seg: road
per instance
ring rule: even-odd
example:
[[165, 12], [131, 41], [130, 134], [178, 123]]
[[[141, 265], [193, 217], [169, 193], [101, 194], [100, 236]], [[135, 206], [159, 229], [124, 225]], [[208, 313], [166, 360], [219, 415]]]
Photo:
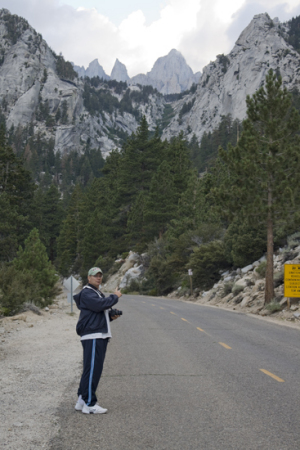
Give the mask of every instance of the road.
[[285, 450], [300, 449], [300, 363], [299, 352], [300, 332], [295, 329], [267, 322], [242, 314], [170, 299], [124, 295], [120, 300], [118, 308], [123, 310], [123, 316], [112, 324], [113, 337], [109, 345], [103, 375], [98, 388], [99, 405], [108, 408], [107, 415], [85, 415], [74, 410], [78, 379], [71, 379], [58, 410], [61, 432], [49, 445], [50, 450], [89, 449], [114, 450], [196, 450], [256, 450], [260, 449]]

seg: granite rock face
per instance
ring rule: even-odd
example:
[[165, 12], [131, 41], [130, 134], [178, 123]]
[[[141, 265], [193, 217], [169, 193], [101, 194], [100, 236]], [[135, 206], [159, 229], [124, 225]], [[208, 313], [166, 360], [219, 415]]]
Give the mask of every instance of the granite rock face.
[[125, 82], [129, 80], [129, 77], [127, 71], [126, 66], [117, 59], [112, 70], [110, 78], [113, 80]]
[[160, 58], [156, 61], [151, 71], [146, 74], [147, 75], [141, 74], [135, 76], [130, 79], [130, 84], [152, 85], [154, 87], [162, 94], [180, 93], [190, 88], [193, 83], [198, 83], [200, 76], [200, 72], [194, 75], [192, 69], [187, 64], [183, 56], [177, 50], [173, 49], [169, 53], [168, 55]]
[[99, 64], [98, 59], [94, 59], [89, 65], [85, 72], [85, 76], [88, 76], [89, 78], [96, 77], [102, 78], [105, 80], [109, 80], [110, 78], [105, 72], [102, 66]]
[[[176, 114], [167, 128], [164, 132], [163, 137], [169, 139], [181, 130], [190, 138], [194, 133], [200, 139], [204, 132], [209, 132], [217, 127], [222, 116], [230, 114], [233, 118], [244, 119], [246, 115], [246, 95], [252, 95], [264, 84], [265, 78], [269, 70], [280, 71], [283, 81], [283, 85], [290, 91], [300, 83], [300, 55], [284, 40], [285, 25], [280, 23], [277, 19], [271, 20], [267, 13], [256, 15], [239, 37], [232, 51], [227, 55], [218, 55], [217, 59], [205, 67], [195, 93], [192, 93], [181, 100], [173, 104]], [[180, 118], [179, 113], [186, 102], [194, 102], [191, 110]]]
[[[142, 114], [146, 117], [150, 130], [154, 130], [158, 123], [166, 123], [164, 112], [173, 110], [173, 116], [165, 127], [162, 138], [169, 139], [182, 131], [187, 138], [191, 138], [194, 133], [199, 140], [205, 131], [211, 131], [218, 126], [222, 116], [230, 114], [234, 118], [243, 119], [246, 114], [246, 95], [252, 95], [264, 82], [269, 68], [281, 73], [283, 84], [288, 90], [298, 88], [300, 81], [300, 55], [286, 41], [284, 37], [288, 26], [276, 20], [272, 21], [267, 14], [256, 15], [239, 37], [232, 51], [227, 55], [218, 55], [217, 59], [205, 67], [196, 88], [191, 90], [179, 100], [168, 104], [162, 95], [154, 92], [145, 100], [141, 87], [136, 84], [150, 84], [165, 93], [183, 92], [195, 81], [195, 76], [180, 53], [173, 49], [166, 57], [160, 58], [147, 75], [138, 75], [129, 81], [129, 90], [116, 90], [107, 83], [103, 83], [94, 90], [102, 90], [109, 99], [111, 103], [115, 102], [120, 107], [106, 108], [100, 102], [100, 110], [93, 111], [85, 106], [85, 81], [71, 74], [69, 78], [61, 75], [58, 66], [59, 59], [43, 39], [28, 23], [25, 19], [10, 14], [8, 10], [2, 9], [0, 13], [0, 95], [8, 129], [32, 124], [35, 134], [40, 133], [47, 139], [53, 139], [55, 143], [54, 151], [66, 153], [72, 150], [83, 152], [88, 141], [92, 149], [101, 149], [104, 157], [113, 149], [121, 147], [124, 133], [128, 135], [136, 131]], [[110, 78], [105, 74], [97, 59], [88, 66], [88, 77]], [[117, 60], [112, 73], [114, 79], [124, 80], [127, 75], [126, 67]], [[131, 91], [135, 92], [131, 105], [132, 109], [122, 110], [119, 102]], [[179, 114], [186, 103], [192, 106], [185, 114]], [[56, 119], [63, 110], [67, 113], [64, 121]]]
[[105, 72], [103, 68], [99, 63], [98, 59], [96, 59], [91, 62], [87, 68], [86, 70], [83, 66], [78, 66], [73, 63], [72, 64], [74, 69], [77, 73], [79, 77], [83, 78], [87, 76], [87, 77], [91, 78], [96, 77], [102, 78], [105, 80], [109, 80], [110, 78]]
[[[104, 157], [113, 149], [120, 147], [118, 132], [130, 134], [137, 129], [139, 121], [137, 115], [115, 110], [113, 115], [105, 110], [100, 114], [92, 116], [84, 106], [84, 81], [76, 77], [71, 79], [59, 75], [57, 68], [58, 58], [38, 33], [22, 18], [11, 15], [8, 10], [2, 9], [0, 13], [0, 95], [8, 129], [33, 124], [34, 134], [41, 133], [47, 139], [52, 138], [55, 142], [54, 152], [68, 153], [71, 149], [82, 153], [88, 140], [92, 148], [101, 149]], [[162, 117], [164, 109], [164, 100], [152, 94], [147, 102], [132, 105], [139, 111], [140, 115], [146, 115], [150, 129], [154, 129], [158, 120]], [[96, 59], [89, 66], [86, 72], [89, 77], [97, 76], [109, 79]], [[57, 113], [66, 107], [67, 117], [64, 124], [56, 120]], [[120, 101], [123, 94], [117, 94], [106, 86], [106, 90]], [[14, 33], [10, 36], [9, 29], [11, 21], [14, 21]], [[47, 118], [41, 116], [41, 108], [48, 111]], [[132, 90], [140, 91], [140, 87], [131, 87]], [[111, 130], [116, 130], [115, 136]]]

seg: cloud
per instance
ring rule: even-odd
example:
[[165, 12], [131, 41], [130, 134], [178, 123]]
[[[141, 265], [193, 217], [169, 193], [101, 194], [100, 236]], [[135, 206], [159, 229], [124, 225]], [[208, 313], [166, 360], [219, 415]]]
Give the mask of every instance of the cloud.
[[149, 24], [142, 10], [135, 10], [117, 26], [94, 8], [76, 8], [64, 4], [62, 0], [2, 0], [2, 6], [23, 17], [41, 34], [56, 53], [62, 52], [65, 58], [85, 67], [96, 57], [109, 75], [116, 58], [126, 65], [130, 76], [149, 71], [158, 57], [166, 55], [173, 47], [180, 51], [194, 71], [198, 71], [218, 54], [230, 52], [239, 35], [257, 13], [268, 12], [271, 17], [277, 16], [283, 21], [300, 14], [299, 0], [256, 0], [199, 0], [164, 0], [160, 10], [159, 18]]

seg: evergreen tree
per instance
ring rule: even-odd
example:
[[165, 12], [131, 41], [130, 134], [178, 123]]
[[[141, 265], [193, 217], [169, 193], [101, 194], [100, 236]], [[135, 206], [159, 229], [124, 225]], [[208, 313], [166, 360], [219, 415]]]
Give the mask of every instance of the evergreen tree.
[[135, 202], [133, 205], [131, 210], [128, 215], [127, 228], [127, 236], [129, 240], [130, 247], [133, 245], [136, 251], [140, 252], [144, 250], [146, 245], [147, 241], [145, 233], [145, 227], [144, 218], [145, 206], [147, 199], [147, 194], [142, 190], [137, 197]]
[[243, 131], [240, 141], [236, 147], [229, 146], [228, 152], [221, 150], [220, 154], [229, 181], [218, 190], [219, 197], [230, 213], [241, 214], [250, 220], [251, 218], [257, 223], [261, 222], [265, 228], [267, 236], [267, 260], [265, 302], [270, 303], [274, 296], [273, 273], [274, 228], [289, 214], [296, 215], [299, 202], [299, 186], [298, 177], [300, 166], [299, 141], [300, 120], [298, 112], [291, 105], [291, 97], [285, 88], [281, 88], [282, 81], [270, 70], [266, 78], [266, 84], [255, 93], [252, 98], [247, 97], [247, 118], [243, 123]]
[[59, 235], [60, 228], [63, 217], [62, 201], [60, 197], [60, 194], [56, 186], [53, 183], [42, 198], [41, 211], [41, 219], [40, 228], [41, 238], [45, 245], [50, 259], [53, 263], [55, 259], [57, 250], [56, 247], [56, 241]]
[[165, 231], [168, 223], [175, 216], [177, 204], [177, 198], [175, 190], [174, 179], [169, 165], [167, 161], [163, 161], [151, 181], [150, 190], [146, 201], [144, 213], [144, 219], [145, 227], [148, 238], [161, 237]]
[[177, 137], [172, 139], [167, 149], [167, 160], [170, 166], [171, 174], [172, 172], [175, 191], [174, 192], [177, 196], [178, 199], [182, 193], [186, 190], [188, 181], [191, 174], [191, 169], [190, 152], [187, 146], [186, 142], [183, 137], [183, 132]]
[[140, 191], [149, 191], [151, 180], [153, 175], [156, 171], [162, 159], [162, 144], [157, 133], [155, 134], [154, 138], [150, 139], [148, 125], [145, 117], [143, 117], [137, 130], [136, 134], [133, 133], [122, 150], [122, 156], [119, 173], [119, 202], [131, 206]]
[[25, 241], [24, 248], [20, 247], [17, 256], [13, 261], [13, 266], [17, 271], [30, 274], [34, 279], [36, 286], [36, 293], [35, 302], [42, 306], [48, 305], [56, 294], [55, 285], [58, 280], [55, 269], [52, 265], [48, 258], [45, 246], [41, 243], [37, 229], [33, 229]]
[[57, 240], [57, 263], [59, 271], [65, 278], [78, 269], [78, 265], [76, 264], [78, 257], [78, 253], [77, 249], [79, 236], [79, 220], [80, 208], [82, 200], [82, 192], [81, 188], [78, 184], [74, 190], [71, 197], [67, 215], [62, 224], [59, 236]]
[[11, 147], [8, 146], [3, 124], [0, 128], [0, 201], [2, 217], [0, 227], [0, 259], [3, 261], [9, 261], [15, 256], [18, 246], [29, 232], [30, 226], [29, 216], [31, 212], [31, 203], [35, 187], [31, 178], [30, 172], [25, 169], [20, 158], [15, 155]]

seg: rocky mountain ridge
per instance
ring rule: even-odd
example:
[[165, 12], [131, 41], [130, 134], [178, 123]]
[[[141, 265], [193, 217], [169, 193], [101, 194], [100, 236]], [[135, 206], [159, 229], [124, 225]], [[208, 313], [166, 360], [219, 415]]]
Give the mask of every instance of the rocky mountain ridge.
[[[146, 115], [151, 130], [156, 127], [157, 121], [161, 120], [164, 110], [164, 99], [152, 89], [140, 102], [130, 98], [131, 94], [135, 92], [135, 99], [143, 89], [136, 86], [129, 87], [125, 86], [116, 93], [116, 88], [103, 83], [97, 87], [91, 88], [92, 95], [107, 99], [108, 104], [100, 105], [100, 110], [91, 114], [86, 106], [86, 83], [80, 79], [70, 63], [64, 61], [61, 55], [57, 56], [38, 33], [30, 26], [26, 20], [12, 14], [7, 10], [3, 8], [0, 12], [0, 51], [1, 55], [0, 74], [0, 94], [2, 101], [2, 111], [6, 119], [7, 129], [32, 126], [35, 135], [40, 134], [47, 140], [53, 139], [55, 143], [54, 151], [64, 153], [72, 150], [83, 151], [88, 141], [91, 148], [101, 149], [104, 157], [113, 149], [121, 146], [121, 137], [127, 136], [136, 130], [141, 116]], [[126, 96], [127, 106], [121, 111], [120, 101]], [[94, 62], [90, 68], [91, 76], [97, 68], [98, 63]]]
[[[152, 131], [158, 124], [163, 132], [162, 137], [168, 139], [182, 131], [188, 140], [194, 135], [200, 140], [204, 132], [209, 132], [217, 127], [222, 117], [230, 114], [233, 118], [244, 119], [246, 112], [246, 95], [252, 95], [264, 82], [266, 74], [270, 68], [282, 75], [284, 85], [289, 90], [298, 89], [300, 81], [300, 55], [287, 41], [288, 25], [280, 23], [277, 19], [272, 21], [266, 13], [255, 16], [239, 37], [232, 51], [227, 55], [218, 55], [216, 60], [205, 67], [197, 85], [178, 95], [178, 100], [170, 101], [151, 86], [142, 86], [142, 79], [137, 85], [125, 80], [127, 72], [125, 66], [117, 60], [113, 70], [115, 79], [98, 82], [93, 76], [102, 69], [97, 60], [89, 65], [90, 81], [81, 79], [72, 65], [54, 52], [26, 20], [12, 14], [3, 8], [0, 12], [0, 94], [2, 101], [2, 109], [8, 128], [32, 127], [34, 135], [42, 135], [45, 141], [52, 139], [55, 143], [54, 152], [66, 153], [72, 150], [83, 152], [88, 144], [90, 148], [101, 149], [104, 157], [114, 148], [120, 148], [125, 138], [137, 129], [140, 119], [144, 114]], [[168, 56], [158, 60], [151, 72], [144, 76], [157, 81], [172, 69], [179, 75], [166, 86], [158, 85], [159, 89], [174, 90], [178, 84], [181, 90], [191, 82], [192, 71], [185, 66], [185, 76], [180, 79], [180, 61], [184, 58], [173, 49]]]
[[150, 72], [145, 75], [141, 74], [135, 76], [130, 79], [129, 84], [133, 84], [150, 85], [156, 88], [160, 93], [165, 94], [179, 93], [187, 90], [191, 87], [193, 83], [198, 83], [198, 82], [202, 73], [198, 72], [194, 74], [191, 68], [187, 64], [181, 53], [174, 49], [172, 49], [167, 56], [158, 58]]
[[181, 53], [173, 48], [166, 56], [158, 58], [150, 72], [146, 74], [139, 74], [129, 79], [126, 66], [117, 59], [113, 68], [110, 76], [107, 75], [97, 59], [91, 62], [86, 70], [83, 67], [72, 65], [80, 77], [92, 77], [99, 76], [99, 78], [121, 81], [126, 81], [131, 85], [150, 85], [157, 89], [160, 93], [165, 94], [180, 93], [189, 89], [193, 83], [197, 83], [201, 75], [200, 71], [194, 74], [191, 68], [189, 67]]
[[[223, 116], [229, 115], [242, 121], [246, 115], [246, 96], [254, 94], [264, 83], [267, 72], [271, 69], [281, 74], [284, 86], [290, 91], [298, 87], [300, 80], [300, 55], [287, 41], [285, 37], [288, 28], [287, 24], [280, 23], [278, 19], [271, 20], [268, 14], [264, 13], [255, 16], [239, 37], [229, 55], [218, 55], [216, 60], [208, 64], [204, 69], [196, 90], [197, 91], [172, 104], [175, 112], [174, 116], [168, 127], [164, 130], [163, 138], [170, 139], [176, 132], [183, 131], [190, 139], [194, 133], [200, 140], [204, 132], [209, 132], [216, 128]], [[184, 115], [180, 114], [184, 106], [188, 106]]]

